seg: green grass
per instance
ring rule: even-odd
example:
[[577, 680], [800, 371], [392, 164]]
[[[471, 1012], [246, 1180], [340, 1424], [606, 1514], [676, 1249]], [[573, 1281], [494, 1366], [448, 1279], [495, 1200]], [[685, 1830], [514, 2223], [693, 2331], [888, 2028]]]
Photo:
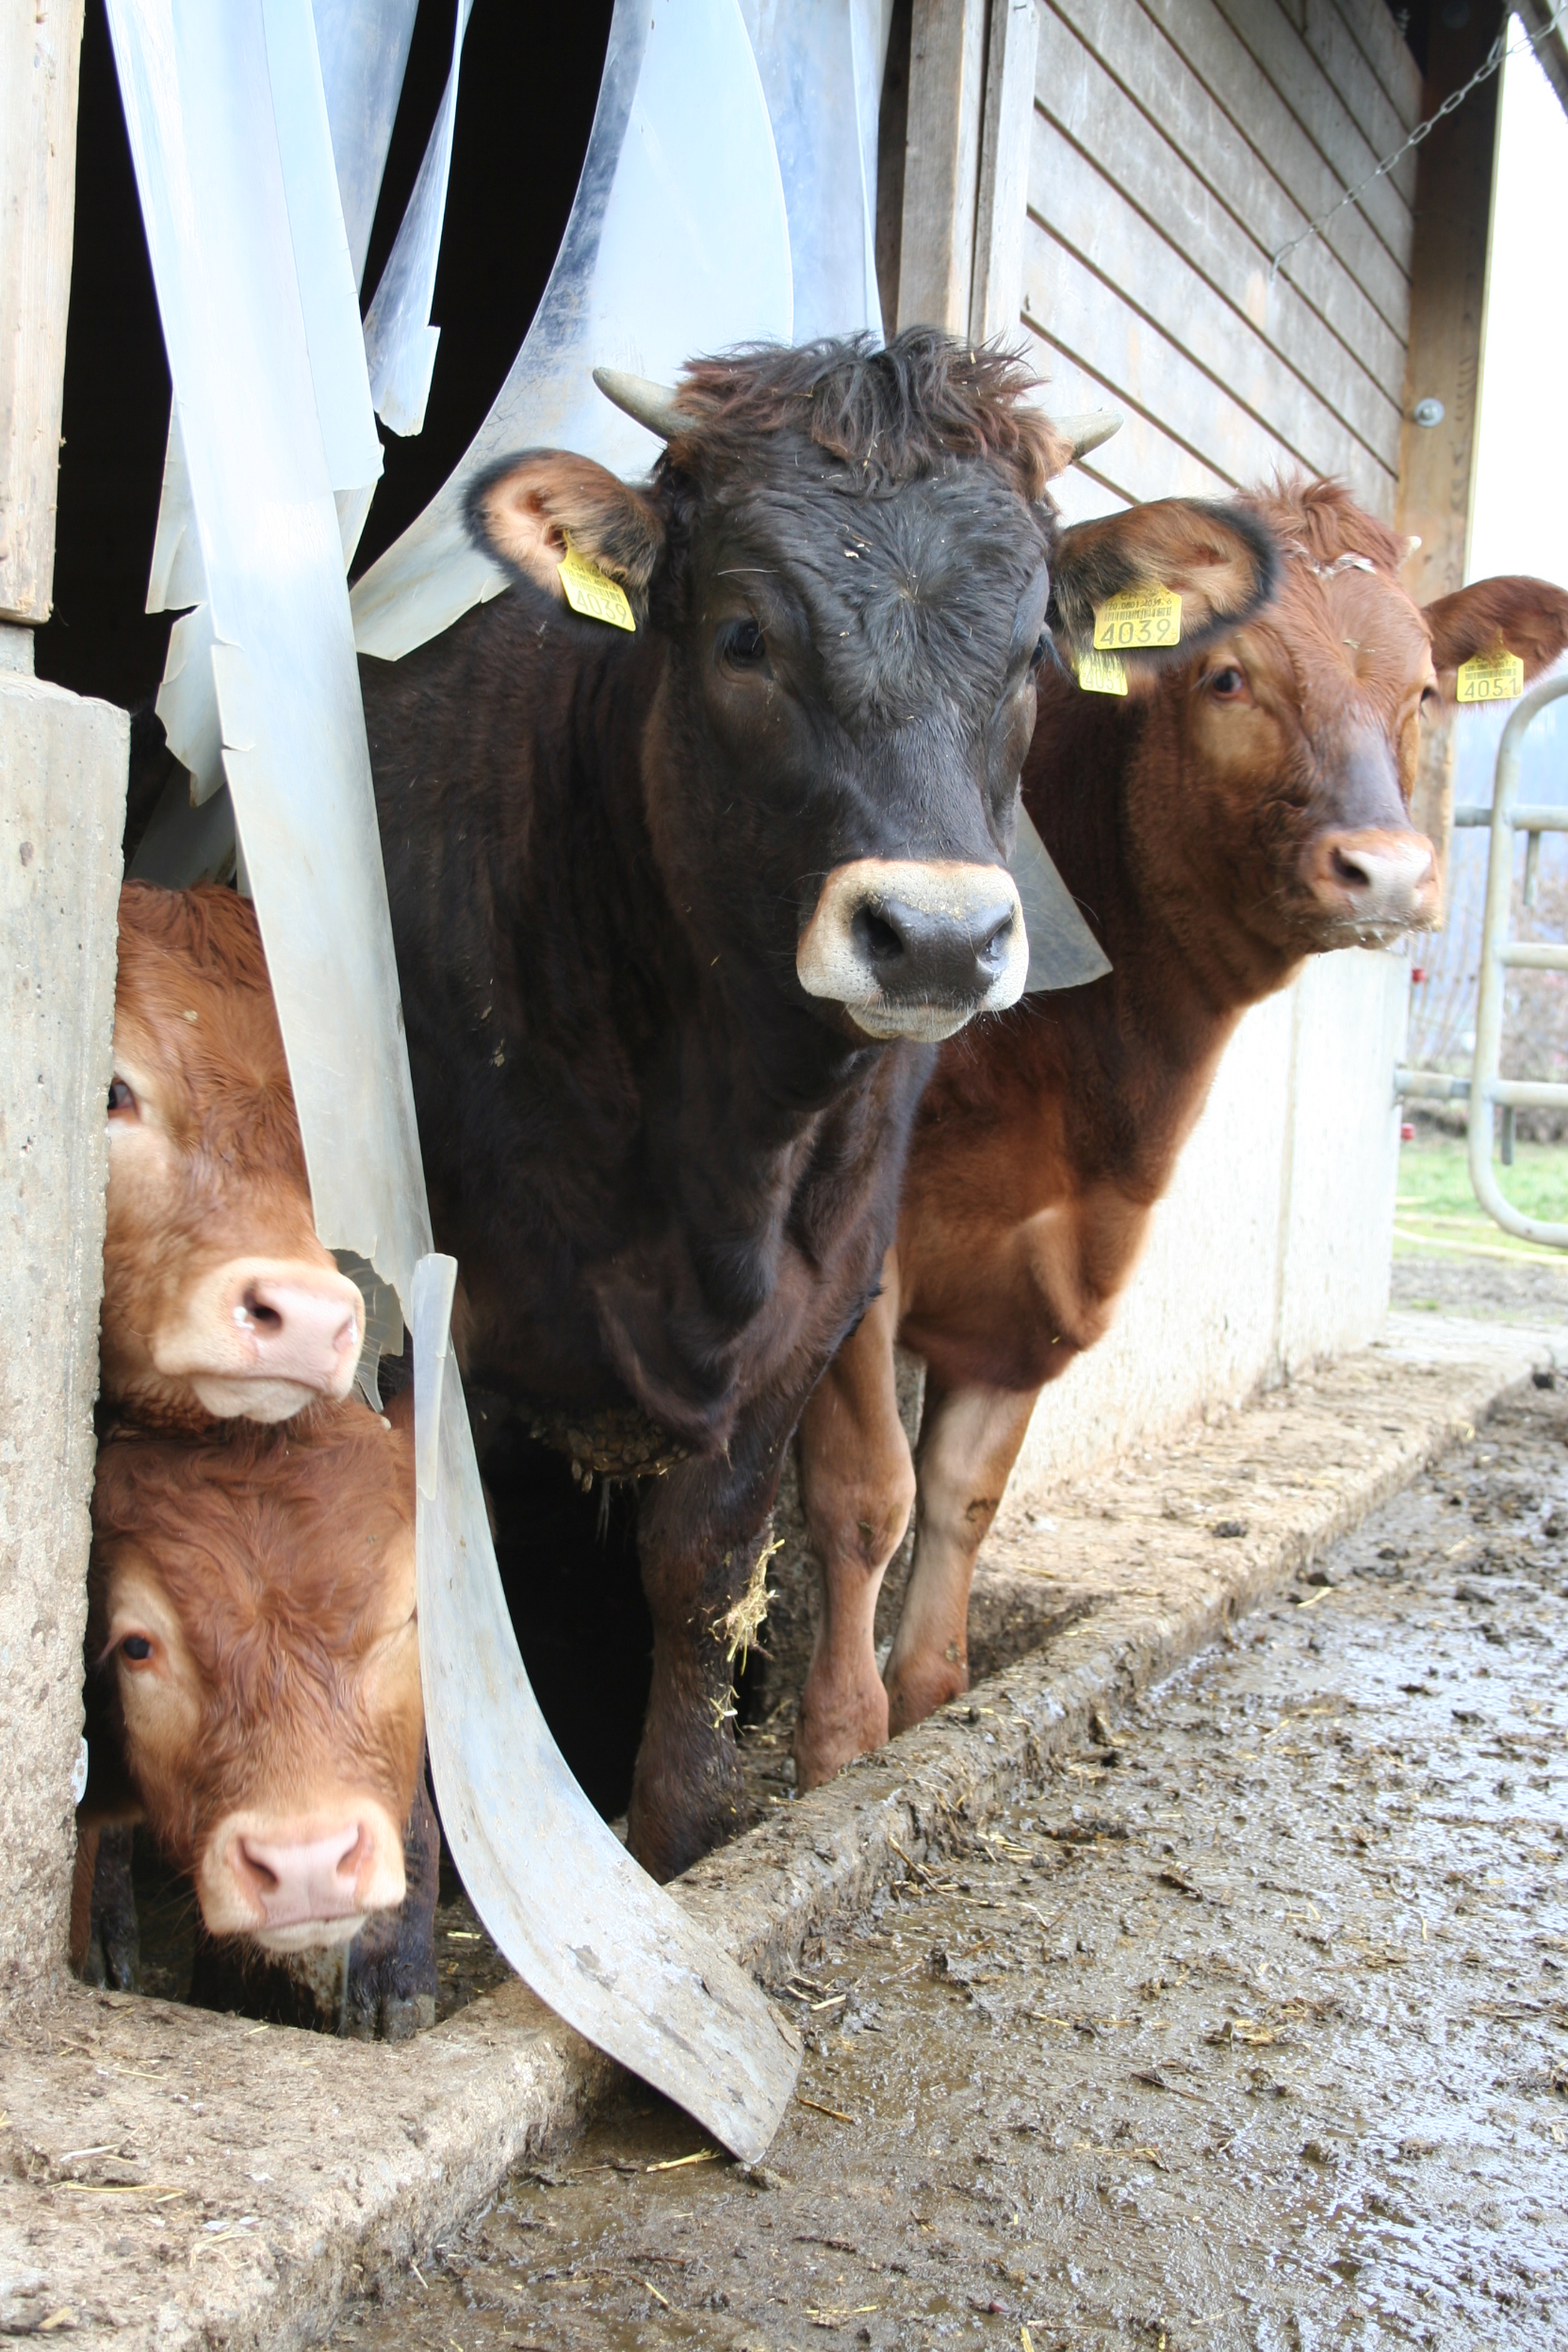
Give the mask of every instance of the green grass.
[[[1504, 1232], [1481, 1208], [1471, 1188], [1464, 1140], [1446, 1137], [1408, 1144], [1401, 1147], [1394, 1249], [1396, 1255], [1500, 1253], [1527, 1260], [1568, 1264], [1568, 1254], [1528, 1243]], [[1527, 1216], [1568, 1223], [1568, 1145], [1518, 1144], [1512, 1168], [1494, 1165], [1503, 1197]]]

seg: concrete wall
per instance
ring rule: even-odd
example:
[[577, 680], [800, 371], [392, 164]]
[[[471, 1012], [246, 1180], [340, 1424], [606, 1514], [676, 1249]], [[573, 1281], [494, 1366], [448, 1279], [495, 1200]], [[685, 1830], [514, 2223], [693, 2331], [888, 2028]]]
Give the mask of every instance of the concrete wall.
[[[1413, 244], [1414, 155], [1271, 273], [1270, 256], [1398, 143], [1421, 111], [1421, 78], [1381, 0], [1040, 0], [1017, 322], [1057, 410], [1114, 404], [1125, 427], [1059, 487], [1071, 517], [1174, 493], [1217, 496], [1293, 466], [1342, 475], [1369, 508], [1391, 520], [1396, 507]], [[1404, 1030], [1409, 962], [1357, 951], [1316, 960], [1288, 993], [1253, 1010], [1233, 1042], [1116, 1329], [1042, 1403], [1014, 1482], [1017, 1494], [1150, 1440], [1202, 1410], [1371, 1338], [1386, 1305], [1397, 1144], [1390, 1078]]]
[[1411, 967], [1401, 956], [1353, 950], [1315, 960], [1293, 988], [1251, 1011], [1233, 1038], [1169, 1194], [1156, 1211], [1152, 1240], [1108, 1338], [1043, 1396], [1009, 1493], [1014, 1505], [1060, 1478], [1078, 1475], [1265, 1384], [1372, 1339], [1387, 1306], [1398, 1128], [1390, 1078], [1402, 1041]]
[[0, 1374], [0, 2009], [45, 1991], [65, 1960], [74, 1838], [73, 1777], [82, 1739], [81, 1670], [106, 1167], [105, 1103], [110, 1074], [116, 936], [128, 741], [127, 714], [32, 678], [30, 633], [0, 628], [0, 649], [25, 665], [0, 673], [0, 1173], [4, 1238], [0, 1246], [0, 1324], [7, 1335]]

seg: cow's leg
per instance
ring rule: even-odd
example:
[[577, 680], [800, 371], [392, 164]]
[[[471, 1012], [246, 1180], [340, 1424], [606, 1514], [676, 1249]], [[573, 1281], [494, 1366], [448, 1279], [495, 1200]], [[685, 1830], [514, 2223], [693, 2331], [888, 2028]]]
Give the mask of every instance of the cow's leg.
[[133, 1827], [128, 1824], [108, 1824], [80, 1832], [73, 1887], [71, 1925], [71, 1966], [89, 1984], [122, 1990], [134, 1987], [139, 1980], [139, 1927], [131, 1871]]
[[646, 1487], [638, 1516], [640, 1570], [654, 1628], [651, 1685], [629, 1809], [629, 1843], [637, 1859], [659, 1881], [670, 1879], [744, 1825], [743, 1786], [733, 1731], [733, 1636], [741, 1622], [734, 1614], [765, 1575], [767, 1527], [790, 1426], [737, 1429], [727, 1457], [684, 1462]]
[[421, 1766], [404, 1838], [405, 1896], [399, 1908], [372, 1917], [351, 1946], [338, 2032], [356, 2038], [405, 2039], [434, 2023], [437, 1984], [433, 1936], [439, 1881], [440, 1832]]
[[[93, 1885], [102, 1831], [99, 1825], [78, 1827], [70, 1912], [69, 1960], [73, 1971], [93, 1983], [102, 1983], [102, 1954], [91, 1954], [91, 1919]], [[90, 1966], [96, 1957], [96, 1970]]]
[[886, 1674], [890, 1733], [905, 1731], [969, 1687], [966, 1624], [975, 1557], [995, 1515], [1028, 1427], [1037, 1391], [1019, 1393], [971, 1385], [941, 1388], [928, 1373], [917, 1462], [918, 1526], [915, 1559]]
[[885, 1743], [889, 1727], [887, 1694], [874, 1663], [874, 1618], [877, 1597], [888, 1564], [903, 1540], [915, 1494], [915, 1475], [898, 1410], [893, 1346], [898, 1315], [895, 1283], [885, 1280], [884, 1290], [825, 1372], [803, 1413], [799, 1437], [801, 1494], [819, 1576], [820, 1611], [793, 1738], [798, 1787], [808, 1789], [828, 1779], [853, 1757]]

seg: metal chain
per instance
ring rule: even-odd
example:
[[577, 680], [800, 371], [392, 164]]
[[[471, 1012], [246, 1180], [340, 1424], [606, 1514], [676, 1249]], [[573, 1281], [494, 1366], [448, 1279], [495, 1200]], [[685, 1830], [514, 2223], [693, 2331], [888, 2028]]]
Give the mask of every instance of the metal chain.
[[1284, 259], [1300, 246], [1322, 235], [1327, 226], [1345, 209], [1355, 203], [1379, 180], [1393, 169], [1480, 86], [1500, 69], [1507, 55], [1522, 55], [1538, 47], [1568, 14], [1568, 0], [1560, 0], [1540, 30], [1511, 48], [1508, 43], [1507, 21], [1489, 50], [1486, 58], [1463, 86], [1449, 95], [1433, 114], [1416, 126], [1398, 148], [1378, 164], [1372, 172], [1271, 256], [1270, 281], [1276, 276]]

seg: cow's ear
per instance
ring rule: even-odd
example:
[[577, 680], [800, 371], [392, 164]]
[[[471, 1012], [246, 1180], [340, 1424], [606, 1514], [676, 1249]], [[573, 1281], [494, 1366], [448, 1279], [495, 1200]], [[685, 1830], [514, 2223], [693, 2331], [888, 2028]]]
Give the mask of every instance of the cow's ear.
[[1053, 571], [1050, 621], [1066, 652], [1075, 658], [1092, 647], [1096, 609], [1123, 591], [1160, 586], [1182, 597], [1179, 645], [1160, 651], [1121, 648], [1135, 668], [1185, 659], [1219, 635], [1247, 622], [1272, 597], [1281, 559], [1274, 535], [1259, 516], [1242, 506], [1172, 498], [1131, 508], [1115, 514], [1068, 527], [1061, 534]]
[[1544, 581], [1523, 576], [1504, 576], [1477, 582], [1423, 608], [1431, 635], [1433, 662], [1445, 703], [1454, 704], [1458, 666], [1477, 655], [1515, 654], [1523, 662], [1526, 684], [1531, 683], [1568, 648], [1568, 592]]
[[468, 525], [477, 542], [511, 570], [552, 595], [564, 598], [559, 567], [568, 546], [623, 587], [640, 617], [645, 612], [647, 589], [663, 545], [663, 520], [648, 499], [595, 462], [568, 452], [539, 449], [507, 461], [477, 484], [467, 501]]

